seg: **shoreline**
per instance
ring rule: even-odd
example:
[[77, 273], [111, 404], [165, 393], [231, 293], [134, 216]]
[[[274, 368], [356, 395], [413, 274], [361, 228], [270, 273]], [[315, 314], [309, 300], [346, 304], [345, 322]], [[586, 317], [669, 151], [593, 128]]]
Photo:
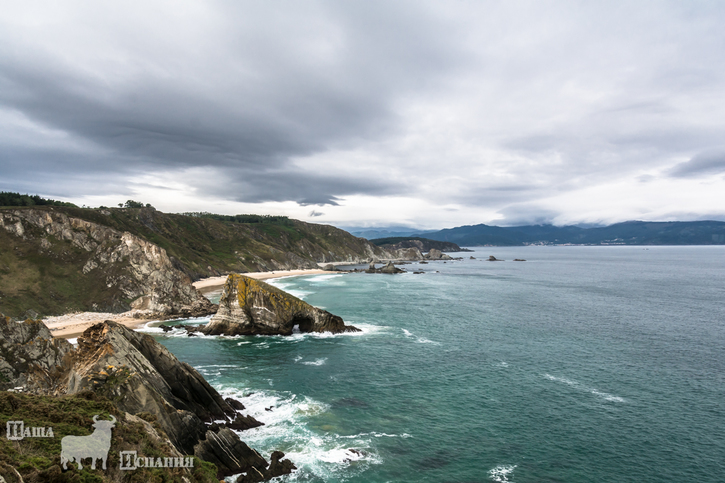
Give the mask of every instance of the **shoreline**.
[[[108, 320], [112, 320], [134, 330], [139, 328], [155, 320], [137, 316], [142, 314], [136, 311], [120, 313], [78, 312], [43, 318], [43, 322], [49, 329], [54, 337], [68, 339], [75, 338], [81, 335], [85, 330], [94, 325]], [[298, 270], [286, 270], [245, 273], [243, 275], [259, 280], [266, 280], [285, 277], [311, 275], [338, 273], [345, 272], [332, 272], [319, 269], [302, 269]], [[220, 290], [226, 281], [227, 276], [205, 278], [191, 284], [203, 294]]]
[[136, 329], [141, 327], [152, 320], [134, 317], [137, 312], [133, 311], [118, 314], [114, 313], [82, 312], [78, 312], [56, 316], [49, 317], [42, 319], [43, 323], [48, 327], [54, 337], [67, 339], [79, 337], [85, 330], [94, 325], [109, 320], [117, 322], [131, 329]]
[[[337, 272], [327, 271], [320, 269], [300, 269], [296, 270], [282, 270], [262, 272], [254, 272], [242, 273], [240, 274], [257, 280], [265, 280], [295, 276], [316, 275], [325, 274], [346, 273], [342, 271]], [[192, 283], [193, 286], [203, 294], [215, 291], [222, 288], [228, 277], [227, 276], [211, 277], [202, 279]]]

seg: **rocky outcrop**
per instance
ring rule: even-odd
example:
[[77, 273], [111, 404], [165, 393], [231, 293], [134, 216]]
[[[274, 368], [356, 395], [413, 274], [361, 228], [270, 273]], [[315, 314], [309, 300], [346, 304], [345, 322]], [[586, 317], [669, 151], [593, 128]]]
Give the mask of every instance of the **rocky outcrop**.
[[392, 261], [390, 261], [383, 267], [378, 271], [381, 273], [392, 274], [405, 272], [403, 270], [396, 267], [395, 267]]
[[55, 339], [49, 330], [41, 321], [27, 320], [22, 323], [0, 314], [0, 390], [19, 388], [33, 388], [42, 392], [52, 392], [56, 390], [66, 355], [72, 350], [72, 345], [64, 339]]
[[[78, 340], [78, 347], [74, 349], [67, 341], [54, 339], [47, 328], [39, 321], [16, 322], [2, 316], [0, 327], [3, 337], [0, 356], [0, 372], [6, 384], [23, 386], [24, 391], [49, 395], [82, 394], [90, 391], [113, 401], [118, 409], [133, 415], [151, 414], [180, 454], [193, 455], [217, 465], [219, 478], [241, 473], [279, 476], [290, 467], [291, 462], [280, 462], [271, 466], [256, 451], [248, 447], [230, 428], [208, 427], [206, 423], [221, 420], [234, 424], [256, 424], [256, 420], [238, 416], [236, 409], [205, 381], [198, 372], [178, 359], [150, 336], [140, 334], [110, 320], [87, 329]], [[235, 407], [244, 407], [235, 400]], [[55, 380], [55, 384], [48, 384], [49, 379]]]
[[108, 299], [103, 302], [104, 307], [86, 307], [95, 310], [103, 308], [109, 311], [122, 312], [131, 309], [140, 309], [161, 317], [174, 315], [185, 316], [207, 315], [214, 312], [215, 307], [191, 285], [191, 279], [184, 273], [176, 268], [163, 248], [128, 232], [122, 232], [100, 224], [69, 216], [63, 213], [43, 210], [24, 209], [0, 212], [0, 226], [12, 235], [31, 241], [41, 255], [52, 259], [53, 248], [63, 251], [64, 247], [56, 245], [66, 242], [87, 255], [74, 260], [79, 276], [92, 278], [103, 285]]
[[389, 251], [411, 248], [416, 248], [421, 252], [427, 252], [433, 249], [448, 252], [472, 251], [467, 249], [462, 248], [453, 242], [441, 241], [417, 237], [406, 238], [402, 237], [394, 237], [392, 238], [384, 238], [370, 241], [374, 244]]
[[360, 331], [357, 328], [345, 325], [341, 318], [324, 310], [316, 308], [293, 296], [266, 283], [238, 274], [229, 274], [219, 304], [219, 310], [211, 319], [210, 323], [200, 328], [201, 332], [208, 335], [291, 335], [295, 326], [302, 332], [327, 332], [338, 333]]
[[451, 259], [453, 258], [448, 255], [441, 252], [440, 250], [436, 249], [431, 249], [425, 256], [424, 258], [431, 260], [453, 260]]

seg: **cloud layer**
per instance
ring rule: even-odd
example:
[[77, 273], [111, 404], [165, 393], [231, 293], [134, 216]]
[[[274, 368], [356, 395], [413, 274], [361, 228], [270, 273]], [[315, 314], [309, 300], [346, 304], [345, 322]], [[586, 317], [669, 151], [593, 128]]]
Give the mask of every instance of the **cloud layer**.
[[26, 2], [5, 4], [0, 22], [0, 189], [25, 191], [109, 205], [136, 195], [164, 210], [210, 209], [223, 212], [280, 212], [319, 222], [384, 224], [396, 221], [430, 228], [480, 222], [611, 222], [635, 218], [666, 219], [675, 213], [725, 218], [725, 117], [725, 6], [720, 3], [463, 2], [377, 1], [183, 2], [145, 1], [119, 4], [76, 2]]

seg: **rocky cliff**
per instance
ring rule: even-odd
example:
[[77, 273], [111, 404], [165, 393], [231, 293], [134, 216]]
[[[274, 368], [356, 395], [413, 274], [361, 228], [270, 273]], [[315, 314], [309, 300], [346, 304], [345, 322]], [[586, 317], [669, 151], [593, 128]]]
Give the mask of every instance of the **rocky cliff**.
[[0, 283], [0, 306], [18, 316], [22, 309], [34, 309], [47, 314], [53, 311], [90, 310], [124, 311], [134, 308], [161, 315], [202, 315], [214, 312], [214, 306], [193, 287], [188, 276], [175, 267], [164, 249], [135, 235], [51, 210], [0, 210], [0, 227], [5, 234], [0, 242], [8, 248], [0, 258], [0, 270], [5, 269], [6, 275]]
[[54, 340], [46, 327], [39, 321], [16, 322], [4, 316], [0, 320], [0, 331], [4, 337], [0, 349], [0, 371], [3, 387], [21, 388], [24, 392], [56, 396], [91, 393], [113, 402], [117, 410], [134, 415], [151, 415], [180, 454], [193, 455], [215, 464], [220, 478], [244, 472], [248, 475], [262, 475], [266, 479], [291, 471], [292, 465], [277, 458], [276, 464], [271, 467], [265, 459], [239, 439], [236, 433], [227, 428], [208, 424], [214, 421], [232, 421], [239, 413], [210, 386], [196, 370], [179, 360], [151, 337], [134, 332], [119, 324], [109, 321], [90, 327], [78, 340], [78, 347], [74, 348], [66, 341]]
[[306, 223], [281, 217], [260, 218], [261, 222], [245, 223], [205, 217], [162, 213], [151, 208], [95, 209], [44, 206], [28, 208], [0, 208], [0, 311], [19, 317], [30, 309], [43, 315], [52, 315], [74, 311], [122, 312], [134, 308], [165, 315], [176, 314], [185, 316], [209, 313], [214, 309], [190, 286], [190, 280], [223, 274], [286, 269], [318, 268], [318, 263], [341, 262], [356, 264], [389, 259], [417, 260], [423, 257], [417, 247], [386, 250], [331, 226]]
[[335, 333], [360, 331], [352, 326], [346, 326], [341, 318], [324, 310], [316, 308], [297, 298], [266, 283], [238, 274], [231, 274], [227, 278], [220, 301], [218, 312], [212, 317], [211, 322], [199, 330], [206, 335], [252, 335], [256, 334], [277, 335], [291, 335], [294, 327], [298, 325], [300, 332], [330, 332]]

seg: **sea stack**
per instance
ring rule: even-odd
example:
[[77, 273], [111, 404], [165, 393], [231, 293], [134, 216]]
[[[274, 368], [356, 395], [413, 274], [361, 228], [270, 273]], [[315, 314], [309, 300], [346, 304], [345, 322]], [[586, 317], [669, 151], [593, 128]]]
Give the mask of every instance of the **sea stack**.
[[358, 332], [357, 328], [345, 325], [341, 318], [326, 311], [315, 307], [269, 284], [238, 274], [229, 274], [219, 304], [219, 310], [211, 319], [210, 323], [199, 330], [206, 335], [291, 335], [294, 327], [298, 325], [300, 332], [329, 332], [333, 333]]

